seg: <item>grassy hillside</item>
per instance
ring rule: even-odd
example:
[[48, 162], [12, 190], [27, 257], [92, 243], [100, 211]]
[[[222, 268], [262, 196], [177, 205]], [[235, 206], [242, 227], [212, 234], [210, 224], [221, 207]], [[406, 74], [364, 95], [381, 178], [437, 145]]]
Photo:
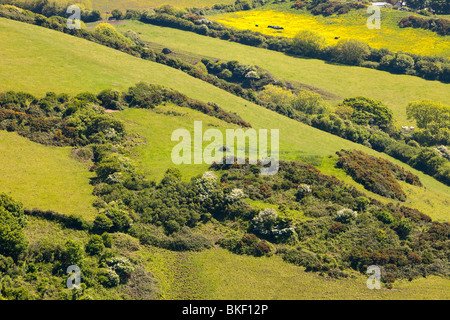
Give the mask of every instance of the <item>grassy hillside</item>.
[[184, 8], [197, 7], [202, 7], [211, 6], [215, 4], [230, 4], [235, 2], [232, 0], [53, 0], [57, 3], [67, 4], [80, 4], [89, 9], [99, 10], [102, 14], [102, 17], [108, 10], [109, 12], [114, 9], [118, 9], [125, 12], [128, 9], [146, 9], [167, 4], [176, 7]]
[[[137, 166], [153, 179], [159, 181], [164, 175], [164, 173], [168, 168], [176, 166], [172, 163], [171, 156], [171, 151], [176, 142], [171, 142], [171, 135], [174, 128], [185, 128], [190, 130], [193, 138], [193, 125], [194, 121], [202, 121], [203, 130], [213, 127], [217, 127], [224, 133], [224, 128], [230, 128], [229, 124], [215, 118], [212, 118], [194, 110], [179, 107], [171, 104], [170, 106], [158, 107], [158, 113], [146, 110], [138, 109], [128, 109], [122, 112], [114, 113], [114, 116], [124, 121], [129, 132], [144, 138], [146, 143], [138, 146], [134, 149]], [[187, 180], [194, 176], [201, 174], [208, 169], [208, 165], [204, 164], [199, 165], [195, 164], [189, 165], [184, 164], [177, 166], [183, 173], [183, 178]], [[179, 112], [182, 116], [164, 115], [168, 111]]]
[[[214, 101], [227, 110], [237, 112], [255, 128], [279, 128], [282, 157], [288, 159], [322, 159], [320, 167], [326, 173], [343, 174], [334, 168], [327, 156], [342, 148], [357, 148], [374, 155], [380, 155], [396, 163], [401, 164], [387, 156], [292, 120], [236, 97], [178, 71], [158, 64], [141, 60], [105, 47], [53, 31], [0, 18], [0, 58], [2, 62], [0, 90], [23, 90], [41, 96], [48, 91], [75, 93], [86, 91], [95, 92], [111, 87], [123, 90], [139, 81], [163, 84], [203, 101]], [[224, 299], [340, 299], [344, 298], [365, 299], [448, 299], [449, 281], [436, 277], [430, 277], [410, 282], [399, 281], [394, 286], [395, 290], [370, 291], [365, 286], [366, 277], [360, 276], [350, 280], [329, 280], [282, 261], [279, 257], [261, 258], [235, 255], [227, 251], [215, 248], [197, 253], [182, 253], [142, 246], [128, 236], [120, 241], [115, 241], [113, 249], [145, 265], [155, 276], [164, 299]], [[197, 112], [168, 105], [153, 111], [131, 109], [111, 115], [124, 120], [129, 131], [143, 137], [147, 144], [136, 146], [133, 157], [141, 169], [154, 179], [159, 178], [167, 166], [171, 166], [170, 151], [175, 143], [170, 141], [170, 135], [174, 129], [185, 127], [191, 128], [193, 120], [204, 120], [204, 128], [209, 124], [223, 129], [231, 126], [216, 119], [207, 117]], [[62, 186], [54, 177], [76, 165], [76, 172], [84, 172], [84, 178], [72, 193], [77, 195], [88, 186], [89, 173], [83, 165], [68, 157], [69, 149], [39, 146], [11, 133], [2, 133], [7, 137], [4, 142], [6, 151], [0, 150], [0, 159], [5, 154], [5, 161], [10, 161], [10, 172], [17, 172], [17, 158], [28, 155], [23, 165], [30, 166], [24, 184], [29, 183], [34, 174], [43, 174], [45, 179], [53, 178], [50, 184], [40, 197], [47, 198], [49, 188], [55, 186], [60, 194], [74, 178], [72, 174], [60, 179]], [[420, 177], [427, 189], [423, 189], [423, 199], [413, 194], [410, 206], [424, 206], [426, 213], [435, 218], [448, 218], [449, 188], [429, 177], [405, 166]], [[60, 239], [73, 238], [84, 243], [88, 240], [85, 233], [63, 230], [54, 224], [32, 218], [25, 232], [33, 245], [41, 238], [51, 241], [54, 235]], [[222, 235], [221, 227], [231, 228], [218, 224], [201, 226], [198, 231], [213, 238]], [[24, 190], [22, 199], [19, 192], [14, 196], [18, 199], [35, 204], [38, 200], [29, 197], [30, 190]], [[187, 175], [194, 175], [203, 171], [205, 166], [183, 168]], [[14, 185], [15, 181], [0, 182], [0, 187]], [[165, 110], [180, 112], [181, 116], [164, 114]], [[81, 200], [73, 199], [66, 206], [81, 204]], [[47, 151], [52, 150], [52, 156], [39, 153], [41, 149]], [[65, 156], [60, 158], [54, 154], [54, 149]], [[49, 182], [44, 180], [38, 187], [47, 186]], [[45, 165], [36, 166], [44, 161], [50, 161]], [[54, 201], [64, 201], [59, 196]], [[103, 296], [104, 299], [117, 296]], [[35, 157], [36, 161], [27, 163]], [[65, 165], [64, 159], [71, 163]], [[67, 198], [71, 194], [62, 194]]]
[[237, 256], [222, 249], [201, 252], [192, 256], [195, 264], [200, 271], [199, 278], [206, 287], [206, 299], [285, 299], [289, 300], [306, 299], [354, 299], [358, 300], [371, 299], [449, 299], [450, 280], [443, 279], [439, 277], [431, 277], [411, 282], [405, 281], [399, 281], [395, 286], [395, 290], [368, 290], [366, 284], [367, 277], [359, 275], [352, 279], [337, 280], [321, 277], [313, 273], [304, 272], [304, 269], [285, 263], [278, 257], [251, 258], [247, 256]]
[[246, 299], [288, 300], [317, 299], [350, 299], [363, 300], [384, 299], [388, 300], [401, 299], [433, 299], [449, 299], [450, 280], [434, 276], [411, 281], [399, 281], [395, 283], [395, 290], [369, 290], [366, 285], [367, 277], [355, 274], [355, 278], [339, 280], [321, 277], [314, 273], [305, 272], [303, 268], [284, 262], [279, 256], [265, 257], [258, 258], [233, 254], [226, 250], [216, 248], [195, 253], [180, 253], [154, 248], [143, 248], [133, 253], [133, 257], [147, 261], [146, 266], [152, 271], [159, 283], [162, 299], [235, 299], [239, 300]]
[[[398, 21], [409, 13], [386, 9], [381, 9], [381, 29], [370, 29], [366, 26], [368, 15], [365, 9], [353, 11], [344, 15], [334, 15], [327, 17], [315, 16], [304, 10], [290, 10], [286, 12], [279, 12], [276, 7], [272, 11], [270, 7], [265, 10], [255, 10], [222, 14], [210, 18], [225, 25], [239, 29], [246, 29], [276, 36], [293, 37], [301, 30], [311, 30], [317, 32], [325, 37], [328, 45], [336, 43], [335, 37], [342, 39], [357, 39], [365, 42], [374, 48], [387, 48], [395, 52], [400, 51], [423, 55], [434, 55], [450, 57], [450, 48], [448, 44], [450, 36], [441, 36], [429, 30], [410, 28], [399, 28]], [[276, 25], [284, 27], [282, 31], [267, 28], [267, 25]]]
[[[284, 159], [290, 160], [312, 155], [325, 157], [343, 148], [348, 149], [356, 148], [373, 155], [381, 156], [401, 165], [402, 163], [384, 154], [324, 132], [285, 117], [239, 98], [181, 72], [165, 66], [136, 58], [103, 46], [53, 31], [17, 22], [0, 19], [0, 31], [3, 36], [0, 42], [0, 56], [5, 65], [0, 71], [0, 78], [5, 79], [0, 85], [0, 91], [9, 90], [24, 90], [40, 96], [49, 91], [73, 93], [86, 91], [97, 92], [105, 88], [124, 89], [140, 81], [161, 84], [175, 89], [189, 96], [207, 102], [212, 100], [226, 110], [236, 112], [245, 120], [250, 122], [254, 128], [280, 129], [280, 148]], [[426, 188], [418, 197], [412, 195], [410, 205], [425, 211], [433, 217], [448, 217], [450, 198], [449, 188], [430, 177], [407, 166], [402, 165], [419, 176]], [[441, 84], [407, 76], [398, 76], [411, 80], [414, 89], [408, 90], [407, 85], [403, 88], [405, 96], [409, 97], [425, 90], [418, 85], [422, 84], [429, 92], [443, 92]], [[344, 67], [356, 72], [368, 72], [381, 77], [385, 81], [394, 76], [383, 72], [353, 67]], [[259, 51], [247, 51], [248, 57], [253, 57], [255, 52], [275, 54], [265, 50], [239, 46], [240, 48]], [[315, 60], [318, 66], [335, 68], [336, 75], [342, 66], [331, 66]], [[277, 68], [288, 68], [281, 61], [288, 57], [280, 55], [283, 59], [278, 61]], [[333, 168], [322, 167], [324, 173], [335, 173]], [[236, 58], [240, 59], [242, 52], [235, 50]], [[169, 132], [179, 127], [175, 126], [165, 130]], [[439, 89], [433, 88], [432, 84], [437, 84]], [[329, 82], [336, 86], [340, 82]], [[230, 56], [233, 52], [228, 48]], [[298, 59], [301, 62], [310, 61]], [[25, 47], [23, 43], [30, 43]], [[46, 68], [52, 72], [45, 72]]]
[[409, 102], [420, 99], [430, 99], [450, 103], [450, 85], [435, 81], [428, 81], [417, 77], [405, 75], [396, 75], [381, 71], [358, 67], [331, 64], [321, 60], [311, 59], [301, 59], [288, 56], [282, 53], [225, 41], [175, 29], [149, 25], [134, 21], [124, 21], [124, 24], [117, 25], [118, 30], [125, 31], [129, 29], [139, 32], [142, 39], [153, 42], [161, 43], [175, 51], [180, 50], [190, 52], [201, 52], [203, 55], [228, 60], [237, 60], [242, 63], [257, 65], [267, 70], [277, 77], [288, 80], [295, 81], [323, 89], [343, 98], [361, 95], [374, 99], [381, 100], [391, 108], [399, 126], [413, 123], [406, 121], [406, 107]]
[[70, 148], [45, 146], [31, 141], [14, 133], [9, 133], [5, 131], [0, 131], [0, 192], [4, 192], [22, 202], [25, 208], [37, 208], [56, 211], [68, 214], [78, 214], [88, 219], [93, 219], [97, 211], [91, 206], [95, 198], [92, 194], [93, 187], [89, 185], [89, 179], [95, 175], [88, 171], [88, 166], [79, 162], [70, 156]]

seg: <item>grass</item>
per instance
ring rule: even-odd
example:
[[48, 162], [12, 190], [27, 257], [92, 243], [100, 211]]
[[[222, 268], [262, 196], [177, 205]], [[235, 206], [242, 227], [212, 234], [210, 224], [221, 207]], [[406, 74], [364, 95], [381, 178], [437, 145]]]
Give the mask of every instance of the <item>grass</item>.
[[[255, 129], [280, 129], [280, 142], [281, 158], [288, 160], [300, 159], [304, 155], [325, 157], [341, 149], [359, 149], [370, 154], [388, 159], [418, 175], [426, 188], [420, 195], [420, 200], [411, 195], [413, 205], [419, 207], [432, 216], [437, 213], [441, 216], [449, 217], [448, 204], [450, 200], [449, 188], [436, 180], [386, 155], [290, 119], [225, 92], [200, 80], [191, 77], [182, 72], [153, 62], [145, 61], [97, 44], [54, 31], [10, 20], [0, 19], [0, 31], [2, 35], [0, 42], [0, 57], [3, 62], [0, 77], [5, 80], [0, 83], [0, 91], [11, 90], [19, 90], [41, 95], [48, 91], [65, 92], [72, 94], [86, 91], [97, 92], [106, 88], [116, 88], [122, 91], [140, 81], [165, 85], [204, 102], [213, 101], [226, 110], [238, 113], [243, 119], [250, 122]], [[146, 26], [150, 30], [167, 31], [165, 39], [179, 39], [181, 43], [186, 43], [186, 38], [197, 44], [201, 50], [204, 44], [196, 43], [196, 39], [205, 39], [218, 41], [215, 50], [224, 49], [224, 54], [232, 54], [233, 47], [239, 61], [244, 53], [253, 58], [258, 54], [265, 55], [278, 68], [288, 68], [283, 62], [290, 58], [275, 52], [223, 42], [216, 39], [211, 39], [171, 29]], [[446, 93], [443, 84], [406, 76], [398, 76], [408, 80], [411, 90], [404, 83], [401, 89], [410, 99], [429, 96], [419, 94], [425, 92]], [[312, 60], [320, 66], [332, 67], [342, 77], [343, 70], [349, 69], [360, 75], [366, 72], [382, 78], [384, 84], [383, 89], [390, 88], [391, 92], [399, 93], [391, 79], [397, 76], [374, 70], [352, 67], [332, 66], [316, 60]], [[322, 168], [324, 174], [333, 174], [334, 168]], [[333, 85], [342, 85], [343, 90], [349, 87], [333, 80]], [[311, 63], [311, 60], [294, 59], [301, 63]], [[442, 208], [441, 212], [435, 212], [436, 208]], [[402, 95], [396, 95], [399, 101]], [[171, 130], [178, 129], [174, 125]], [[184, 40], [179, 38], [184, 34]], [[283, 58], [276, 61], [276, 57]], [[359, 89], [364, 88], [358, 84]]]
[[339, 280], [324, 278], [312, 273], [304, 272], [304, 269], [284, 262], [279, 256], [257, 258], [246, 256], [235, 255], [223, 249], [212, 249], [191, 255], [198, 269], [200, 282], [206, 286], [206, 299], [228, 299], [237, 300], [246, 299], [250, 300], [257, 299], [267, 300], [336, 299], [424, 299], [449, 299], [450, 280], [437, 277], [429, 277], [411, 282], [405, 281], [399, 281], [394, 284], [394, 290], [369, 290], [366, 285], [367, 277], [363, 275], [358, 275], [353, 279]]
[[66, 148], [47, 146], [32, 142], [18, 134], [0, 131], [0, 192], [4, 192], [23, 203], [25, 208], [37, 208], [56, 211], [67, 214], [78, 214], [87, 219], [93, 220], [97, 211], [91, 206], [95, 198], [91, 195], [93, 187], [89, 185], [89, 179], [94, 175], [88, 171], [87, 165], [81, 163], [70, 156], [70, 148]]
[[[182, 171], [184, 181], [205, 172], [208, 168], [208, 164], [182, 164], [178, 166], [174, 165], [171, 158], [171, 154], [172, 148], [179, 142], [171, 140], [172, 131], [176, 128], [187, 128], [191, 133], [193, 139], [193, 127], [194, 121], [202, 121], [202, 126], [204, 131], [210, 128], [217, 127], [222, 131], [225, 137], [225, 128], [233, 128], [227, 123], [215, 118], [210, 117], [197, 111], [172, 105], [157, 107], [158, 112], [141, 109], [128, 109], [122, 112], [114, 113], [114, 116], [124, 121], [128, 132], [138, 135], [143, 138], [147, 143], [137, 146], [134, 150], [134, 157], [137, 167], [141, 170], [149, 177], [159, 182], [168, 168], [176, 167]], [[182, 116], [167, 115], [159, 112], [165, 112], [168, 111], [174, 111], [182, 114]]]
[[[157, 280], [161, 295], [161, 299], [166, 300], [176, 299], [185, 300], [199, 299], [216, 300], [228, 299], [235, 300], [306, 300], [324, 299], [338, 300], [343, 299], [366, 300], [398, 300], [402, 299], [421, 300], [444, 300], [449, 299], [450, 280], [435, 276], [409, 281], [403, 280], [395, 282], [392, 290], [383, 289], [377, 290], [371, 290], [366, 287], [367, 276], [351, 271], [353, 278], [336, 280], [319, 276], [317, 273], [305, 272], [303, 267], [298, 267], [292, 264], [284, 262], [280, 256], [260, 257], [233, 254], [227, 250], [217, 247], [199, 252], [174, 252], [153, 247], [145, 247], [141, 246], [139, 250], [133, 253], [132, 258], [145, 261], [147, 269], [152, 272]], [[216, 226], [209, 225], [211, 236], [217, 236], [224, 227], [216, 224]]]
[[[175, 52], [180, 51], [198, 53], [208, 56], [228, 60], [237, 60], [245, 64], [257, 65], [267, 70], [277, 77], [283, 79], [298, 82], [325, 90], [343, 98], [362, 95], [374, 99], [381, 100], [391, 108], [399, 126], [404, 125], [415, 125], [406, 119], [406, 107], [409, 102], [422, 99], [428, 99], [441, 101], [450, 105], [450, 85], [435, 81], [429, 81], [416, 77], [405, 75], [396, 75], [381, 71], [358, 67], [331, 64], [321, 60], [311, 59], [302, 59], [289, 56], [282, 53], [221, 40], [175, 29], [144, 24], [136, 21], [124, 21], [124, 23], [115, 27], [122, 32], [131, 29], [140, 33], [140, 37], [144, 40], [165, 45]], [[342, 99], [333, 99], [332, 103], [339, 103]]]
[[[0, 57], [3, 63], [0, 73], [0, 90], [24, 90], [41, 96], [48, 91], [75, 93], [86, 91], [97, 92], [102, 89], [114, 87], [122, 90], [139, 81], [145, 81], [169, 86], [201, 101], [214, 101], [227, 110], [237, 112], [256, 128], [280, 128], [280, 144], [283, 158], [291, 159], [302, 158], [317, 162], [326, 174], [335, 170], [325, 165], [327, 161], [316, 161], [342, 148], [356, 148], [388, 159], [392, 158], [289, 119], [243, 100], [173, 69], [138, 59], [105, 47], [49, 30], [16, 22], [0, 19]], [[220, 299], [380, 299], [448, 299], [449, 280], [434, 277], [408, 282], [399, 282], [394, 285], [395, 290], [370, 291], [365, 286], [366, 277], [360, 276], [351, 280], [333, 280], [325, 279], [282, 261], [279, 257], [261, 258], [238, 256], [221, 249], [211, 249], [203, 252], [181, 254], [153, 248], [142, 248], [132, 254], [141, 259], [145, 259], [147, 269], [153, 273], [159, 282], [163, 299], [183, 298]], [[190, 125], [194, 119], [221, 126], [226, 124], [193, 111], [165, 105], [162, 110], [172, 109], [184, 113], [185, 117], [174, 117], [147, 110], [128, 110], [112, 115], [124, 119], [128, 129], [147, 138], [147, 145], [136, 147], [135, 158], [141, 168], [150, 170], [149, 175], [161, 175], [168, 150], [168, 135], [173, 129]], [[51, 180], [51, 184], [32, 185], [43, 192], [42, 197], [47, 197], [49, 188], [58, 187], [58, 203], [66, 199], [61, 199], [61, 190], [66, 190], [68, 183], [72, 183], [73, 176], [56, 181], [54, 171], [71, 169], [64, 161], [73, 161], [68, 156], [69, 149], [47, 147], [35, 144], [12, 133], [2, 133], [5, 137], [3, 144], [15, 147], [27, 146], [21, 149], [0, 152], [2, 173], [7, 167], [17, 173], [18, 164], [30, 167], [30, 173], [25, 176], [27, 184], [34, 175], [43, 174], [45, 179]], [[404, 165], [408, 169], [419, 175], [427, 189], [422, 192], [434, 206], [449, 200], [448, 187]], [[36, 222], [28, 226], [27, 235], [35, 240], [52, 230], [46, 223]], [[88, 186], [89, 173], [79, 162], [73, 162], [78, 165], [77, 172], [85, 172], [85, 178], [72, 193], [74, 197]], [[37, 190], [24, 189], [22, 199], [19, 192], [15, 197], [33, 204], [40, 199], [29, 196]], [[23, 157], [28, 151], [37, 160], [33, 163], [17, 161], [17, 157]], [[37, 165], [48, 160], [42, 150], [52, 150], [52, 158], [57, 162], [49, 162], [45, 166]], [[10, 180], [0, 186], [9, 188], [17, 184], [16, 177], [11, 176]], [[195, 175], [197, 169], [192, 168], [190, 174]], [[64, 182], [64, 186], [60, 186], [58, 181]], [[448, 218], [448, 210], [443, 212]]]
[[216, 4], [230, 4], [234, 3], [234, 0], [53, 0], [54, 2], [66, 5], [73, 4], [77, 4], [89, 9], [99, 10], [102, 14], [102, 16], [105, 16], [107, 11], [111, 12], [114, 9], [118, 9], [124, 12], [128, 9], [137, 9], [141, 10], [158, 7], [165, 5], [169, 5], [180, 8], [203, 7], [210, 7]]
[[[367, 43], [374, 48], [387, 48], [395, 52], [402, 51], [422, 55], [433, 55], [450, 57], [450, 47], [448, 43], [450, 36], [441, 36], [432, 31], [416, 28], [401, 28], [397, 26], [399, 19], [410, 14], [382, 8], [381, 13], [381, 29], [369, 29], [366, 24], [369, 16], [364, 9], [352, 11], [344, 15], [334, 15], [327, 17], [315, 16], [304, 10], [293, 12], [283, 12], [276, 10], [255, 10], [215, 15], [210, 18], [227, 26], [239, 29], [246, 29], [270, 35], [288, 37], [293, 38], [299, 31], [306, 30], [315, 31], [324, 36], [329, 46], [336, 42], [335, 37], [342, 39], [356, 39]], [[275, 30], [267, 27], [267, 25], [276, 25], [284, 27], [284, 30]]]

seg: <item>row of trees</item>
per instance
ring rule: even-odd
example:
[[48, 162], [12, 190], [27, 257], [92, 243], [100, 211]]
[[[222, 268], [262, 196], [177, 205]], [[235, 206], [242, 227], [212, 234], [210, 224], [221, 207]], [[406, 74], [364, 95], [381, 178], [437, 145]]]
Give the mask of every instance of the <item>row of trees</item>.
[[339, 40], [335, 46], [330, 47], [325, 45], [325, 38], [318, 33], [313, 31], [305, 30], [295, 36], [289, 51], [298, 55], [310, 57], [320, 57], [324, 59], [352, 65], [357, 65], [365, 67], [387, 71], [394, 73], [403, 74], [416, 75], [431, 80], [440, 80], [446, 82], [450, 81], [450, 64], [442, 58], [421, 56], [405, 53], [395, 53], [385, 49], [372, 49], [365, 43], [358, 40], [346, 39]]
[[439, 80], [446, 82], [450, 82], [450, 64], [443, 58], [422, 56], [404, 53], [395, 53], [385, 49], [372, 49], [362, 41], [350, 39], [340, 39], [335, 46], [326, 46], [324, 37], [315, 32], [306, 30], [301, 32], [293, 39], [270, 36], [247, 30], [228, 29], [222, 25], [193, 14], [185, 14], [181, 16], [176, 14], [172, 15], [166, 11], [146, 12], [142, 13], [140, 20], [146, 23], [176, 28], [226, 40], [230, 40], [244, 44], [304, 56], [334, 61], [345, 64], [354, 65], [383, 70], [395, 73], [414, 75], [428, 79]]
[[[47, 0], [35, 0], [31, 1], [11, 0], [0, 0], [0, 4], [4, 4], [16, 6], [44, 16], [48, 18], [54, 16], [67, 17], [67, 5], [55, 1]], [[101, 13], [97, 10], [93, 10], [87, 9], [80, 4], [76, 4], [80, 7], [81, 20], [85, 22], [93, 22], [97, 21], [101, 19]]]

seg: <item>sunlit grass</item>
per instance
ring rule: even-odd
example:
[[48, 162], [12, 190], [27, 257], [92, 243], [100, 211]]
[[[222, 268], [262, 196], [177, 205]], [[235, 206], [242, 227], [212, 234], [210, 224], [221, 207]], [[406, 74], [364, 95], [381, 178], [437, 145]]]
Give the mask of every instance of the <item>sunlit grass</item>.
[[397, 75], [382, 71], [359, 67], [332, 64], [321, 60], [313, 59], [303, 59], [289, 56], [283, 53], [222, 40], [171, 28], [150, 25], [135, 21], [125, 21], [123, 25], [116, 25], [117, 29], [124, 32], [130, 29], [139, 32], [141, 39], [164, 45], [170, 48], [175, 52], [192, 52], [219, 59], [230, 60], [237, 60], [242, 63], [256, 65], [267, 70], [276, 77], [290, 81], [295, 81], [319, 88], [341, 97], [331, 102], [335, 104], [340, 103], [346, 97], [363, 96], [382, 101], [393, 111], [398, 126], [405, 125], [415, 125], [412, 121], [408, 121], [406, 115], [406, 107], [410, 101], [429, 99], [450, 103], [450, 85], [435, 81], [428, 81], [418, 77], [405, 75]]
[[285, 299], [289, 300], [312, 299], [406, 299], [449, 299], [450, 290], [450, 280], [434, 276], [411, 281], [397, 281], [394, 285], [394, 290], [369, 290], [366, 284], [367, 276], [357, 274], [355, 278], [338, 280], [321, 277], [314, 273], [304, 272], [304, 269], [285, 262], [279, 256], [255, 258], [255, 257], [235, 255], [223, 249], [213, 249], [193, 254], [193, 258], [200, 271], [199, 278], [206, 287], [206, 299], [265, 299], [270, 300]]
[[92, 194], [93, 187], [89, 183], [94, 174], [88, 171], [88, 166], [76, 160], [70, 156], [70, 148], [46, 146], [33, 142], [15, 133], [0, 131], [0, 192], [4, 192], [23, 203], [26, 209], [38, 208], [46, 210], [54, 210], [61, 213], [81, 215], [89, 220], [94, 218], [96, 211], [92, 204], [95, 198]]
[[[104, 18], [106, 16], [106, 12], [110, 12], [115, 9], [118, 9], [124, 12], [128, 9], [135, 9], [142, 10], [159, 7], [163, 5], [169, 5], [180, 8], [190, 8], [195, 7], [199, 8], [208, 6], [209, 8], [215, 4], [230, 4], [234, 3], [234, 0], [52, 0], [50, 1], [65, 5], [76, 4], [88, 9], [99, 10]], [[31, 1], [33, 0], [26, 0]]]
[[[439, 214], [449, 216], [449, 210], [444, 207], [450, 200], [449, 187], [399, 161], [361, 145], [349, 141], [288, 118], [230, 94], [198, 79], [193, 78], [178, 70], [140, 59], [88, 41], [50, 30], [14, 21], [0, 19], [0, 57], [4, 63], [0, 71], [0, 91], [11, 90], [20, 90], [41, 96], [50, 90], [58, 93], [65, 92], [71, 94], [88, 91], [96, 93], [105, 88], [114, 88], [124, 90], [140, 81], [160, 84], [177, 90], [192, 98], [205, 102], [214, 102], [227, 111], [235, 112], [257, 129], [279, 129], [281, 157], [287, 160], [298, 160], [303, 155], [325, 157], [341, 149], [358, 149], [370, 154], [388, 159], [419, 176], [426, 188], [420, 195], [425, 213], [428, 213], [427, 207], [444, 208]], [[177, 30], [175, 39], [185, 44], [190, 40], [191, 45], [197, 39], [207, 39], [215, 41], [217, 53], [211, 56], [220, 57], [220, 49], [229, 57], [238, 56], [238, 61], [242, 55], [260, 60], [262, 67], [266, 67], [263, 61], [270, 61], [273, 67], [288, 73], [292, 72], [296, 73], [296, 63], [310, 64], [309, 60], [298, 59], [286, 56], [281, 53], [230, 43], [216, 39], [206, 38]], [[389, 79], [398, 77], [384, 72], [362, 68], [328, 65], [314, 59], [315, 64], [307, 67], [318, 76], [334, 71], [337, 77], [343, 68], [359, 75], [365, 73], [380, 77], [381, 88], [391, 87], [396, 81], [389, 83]], [[402, 83], [403, 91], [408, 92], [409, 97], [414, 94], [421, 96], [420, 92], [446, 93], [442, 84], [408, 76], [398, 76], [409, 81]], [[146, 143], [158, 145], [162, 148], [162, 155], [167, 154], [169, 147], [162, 145], [161, 141], [169, 141], [171, 130], [189, 122], [193, 126], [192, 119], [199, 119], [205, 115], [199, 114], [184, 122], [169, 124], [161, 131], [167, 136], [155, 135]], [[158, 167], [166, 161], [158, 154], [153, 156], [150, 151], [144, 158], [156, 178], [161, 177], [167, 165]], [[323, 85], [333, 84], [343, 88], [344, 77], [341, 81], [322, 77]], [[400, 99], [397, 87], [392, 86], [392, 98]], [[202, 172], [193, 166], [191, 173], [194, 175]], [[366, 87], [359, 83], [355, 94]], [[158, 32], [169, 31], [174, 29], [157, 28]], [[155, 170], [149, 164], [155, 159]], [[164, 120], [154, 127], [164, 126]], [[197, 44], [206, 47], [210, 42]], [[287, 58], [295, 64], [286, 63]], [[431, 203], [426, 205], [425, 200]]]

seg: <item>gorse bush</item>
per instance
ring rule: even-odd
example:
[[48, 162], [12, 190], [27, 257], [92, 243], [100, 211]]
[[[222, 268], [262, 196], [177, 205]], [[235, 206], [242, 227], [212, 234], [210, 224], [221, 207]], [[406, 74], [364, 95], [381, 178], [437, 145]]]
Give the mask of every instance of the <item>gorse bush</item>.
[[346, 173], [350, 175], [356, 181], [364, 185], [366, 189], [389, 198], [406, 201], [406, 195], [396, 180], [401, 180], [413, 185], [422, 186], [419, 178], [401, 167], [381, 158], [376, 158], [357, 150], [347, 151], [342, 150], [337, 153], [339, 157], [337, 163], [337, 167], [344, 169]]
[[404, 17], [399, 21], [398, 25], [402, 28], [409, 27], [427, 29], [435, 32], [441, 35], [450, 35], [450, 20], [441, 18], [422, 18], [414, 15], [412, 16]]

